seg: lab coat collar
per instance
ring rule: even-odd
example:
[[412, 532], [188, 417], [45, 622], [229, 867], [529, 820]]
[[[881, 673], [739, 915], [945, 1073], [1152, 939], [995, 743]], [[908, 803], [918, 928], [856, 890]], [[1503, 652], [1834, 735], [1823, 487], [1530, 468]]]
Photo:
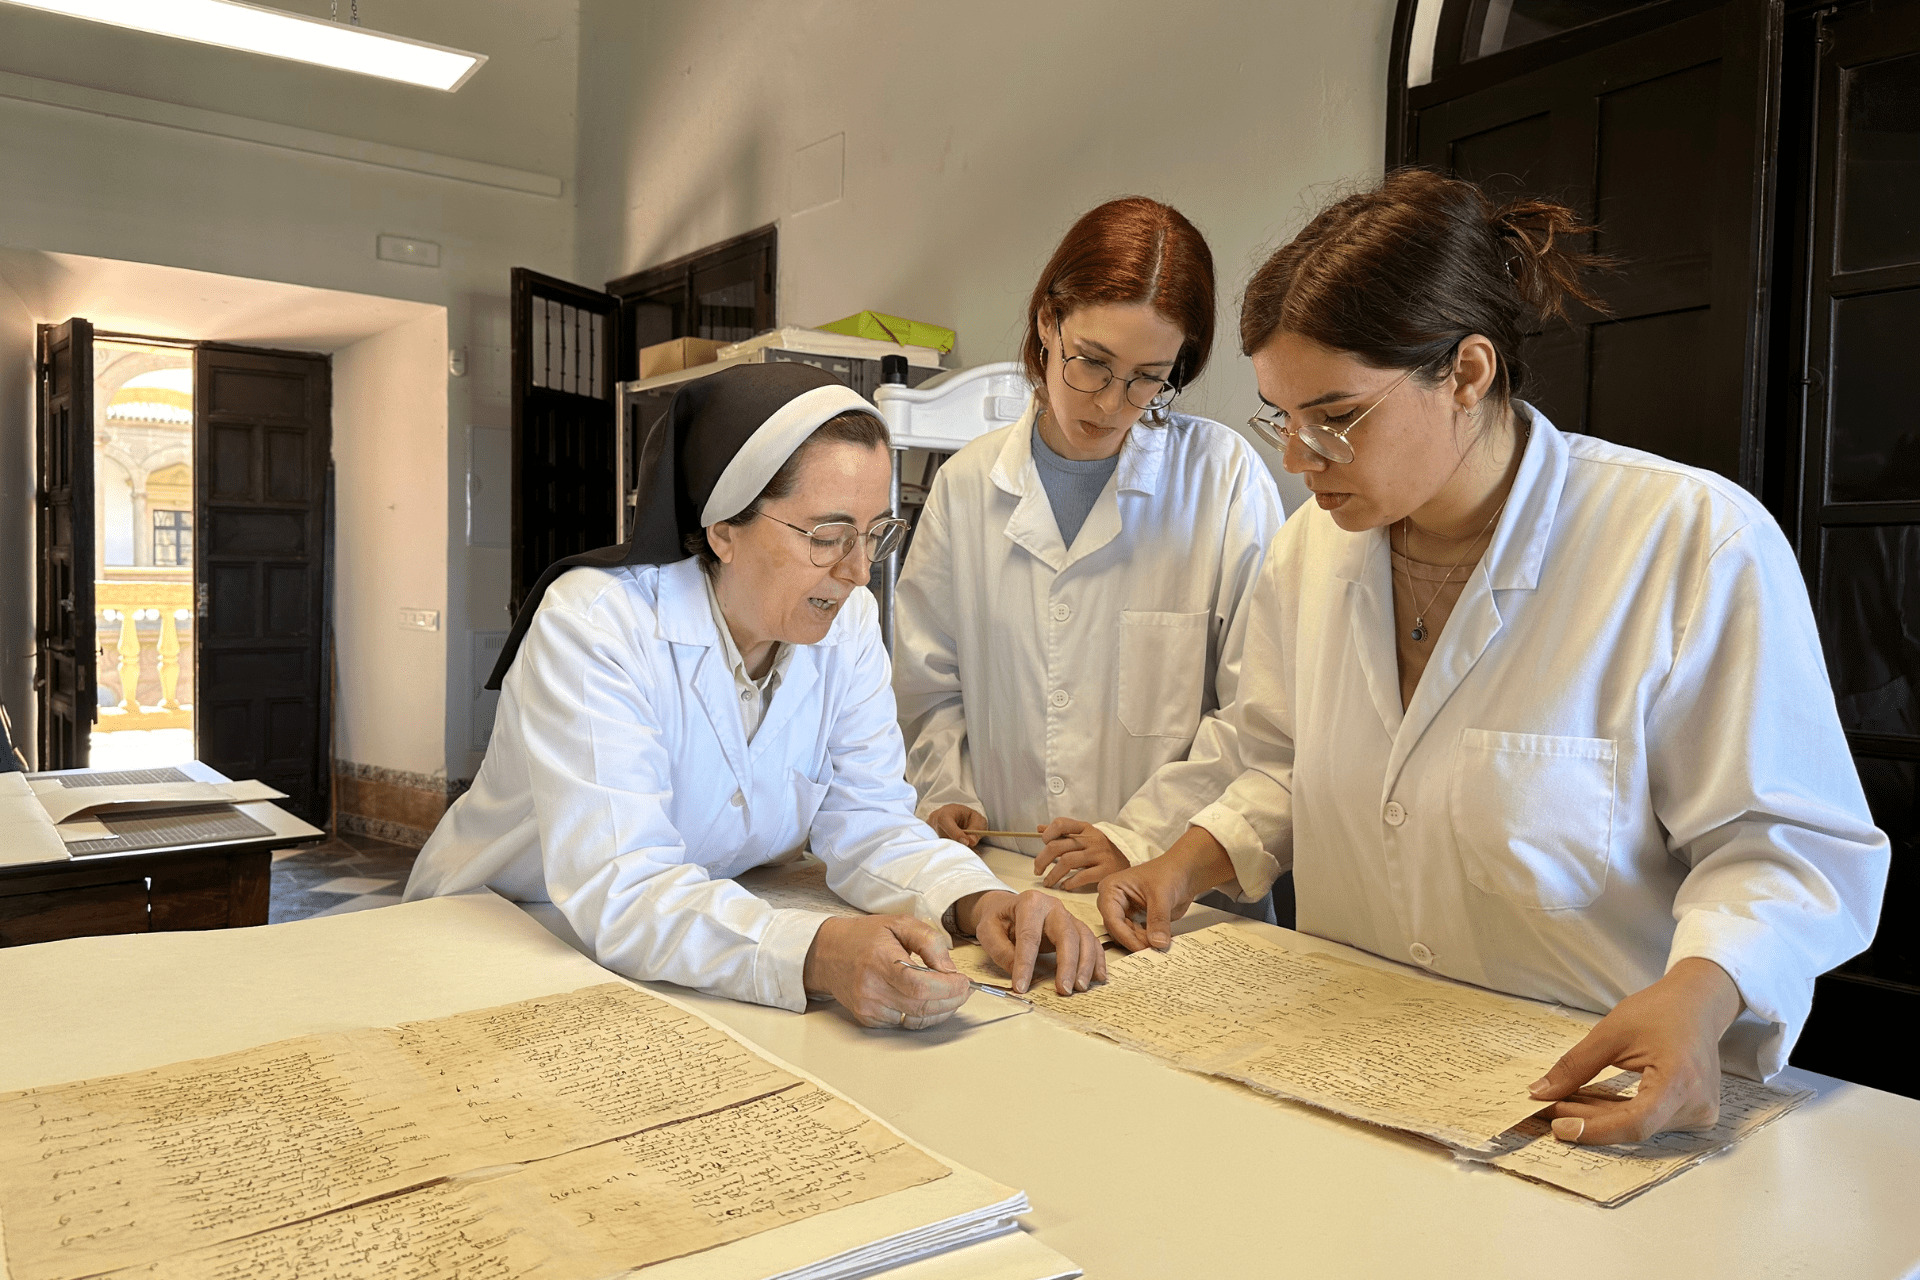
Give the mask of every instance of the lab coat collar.
[[994, 486], [1019, 500], [1005, 530], [1006, 536], [1057, 573], [1111, 543], [1121, 532], [1118, 492], [1153, 493], [1158, 490], [1167, 454], [1167, 429], [1135, 424], [1119, 453], [1113, 478], [1098, 497], [1071, 549], [1064, 544], [1032, 455], [1032, 437], [1039, 408], [1037, 397], [1030, 397], [1024, 415], [1010, 428], [989, 476]]
[[1531, 429], [1507, 505], [1483, 563], [1494, 590], [1533, 590], [1537, 587], [1567, 477], [1570, 453], [1566, 438], [1544, 415], [1523, 401], [1513, 401], [1516, 418], [1531, 420]]
[[[655, 628], [657, 637], [670, 643], [720, 649], [724, 652], [724, 646], [708, 600], [703, 568], [696, 556], [660, 568]], [[811, 646], [787, 646], [797, 651], [843, 643], [852, 634], [850, 616], [854, 612], [850, 596], [849, 605], [843, 606], [826, 636]]]
[[[1494, 590], [1536, 589], [1567, 475], [1569, 451], [1565, 438], [1544, 415], [1523, 402], [1514, 401], [1515, 412], [1533, 423], [1507, 505], [1481, 564]], [[1378, 529], [1341, 534], [1341, 544], [1332, 571], [1341, 580], [1362, 585], [1390, 569], [1388, 530]]]

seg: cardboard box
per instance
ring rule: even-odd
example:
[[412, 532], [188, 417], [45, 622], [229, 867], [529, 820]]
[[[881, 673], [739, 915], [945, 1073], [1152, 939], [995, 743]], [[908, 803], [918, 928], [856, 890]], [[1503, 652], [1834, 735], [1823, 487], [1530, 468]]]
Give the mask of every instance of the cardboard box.
[[690, 368], [715, 361], [720, 348], [729, 344], [723, 341], [684, 337], [642, 348], [639, 352], [639, 377], [643, 379]]
[[818, 327], [826, 331], [899, 344], [927, 347], [946, 354], [952, 350], [956, 336], [953, 330], [923, 322], [871, 311], [865, 311]]

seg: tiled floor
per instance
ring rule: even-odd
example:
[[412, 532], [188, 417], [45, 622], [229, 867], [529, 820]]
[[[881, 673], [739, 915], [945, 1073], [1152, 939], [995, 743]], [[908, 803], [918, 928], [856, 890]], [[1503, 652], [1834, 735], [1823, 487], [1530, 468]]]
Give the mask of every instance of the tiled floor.
[[269, 924], [398, 904], [417, 851], [366, 836], [342, 835], [315, 847], [275, 853], [270, 884]]

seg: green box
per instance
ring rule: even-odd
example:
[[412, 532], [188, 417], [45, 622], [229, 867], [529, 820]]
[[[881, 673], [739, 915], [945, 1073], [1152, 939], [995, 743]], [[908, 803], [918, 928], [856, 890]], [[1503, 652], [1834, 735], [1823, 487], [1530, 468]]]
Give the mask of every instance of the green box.
[[932, 348], [944, 354], [952, 350], [956, 335], [953, 330], [928, 323], [880, 313], [869, 310], [819, 326], [821, 330], [874, 340]]

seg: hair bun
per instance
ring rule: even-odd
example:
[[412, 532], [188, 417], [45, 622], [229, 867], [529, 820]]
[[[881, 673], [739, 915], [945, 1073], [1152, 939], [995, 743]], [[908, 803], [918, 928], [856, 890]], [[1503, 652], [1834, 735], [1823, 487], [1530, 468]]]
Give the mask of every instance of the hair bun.
[[1565, 317], [1569, 297], [1603, 314], [1609, 309], [1581, 280], [1583, 271], [1614, 266], [1613, 260], [1586, 251], [1571, 242], [1595, 233], [1597, 228], [1581, 221], [1572, 209], [1562, 203], [1523, 196], [1490, 211], [1488, 223], [1504, 259], [1505, 269], [1523, 298], [1540, 320]]

